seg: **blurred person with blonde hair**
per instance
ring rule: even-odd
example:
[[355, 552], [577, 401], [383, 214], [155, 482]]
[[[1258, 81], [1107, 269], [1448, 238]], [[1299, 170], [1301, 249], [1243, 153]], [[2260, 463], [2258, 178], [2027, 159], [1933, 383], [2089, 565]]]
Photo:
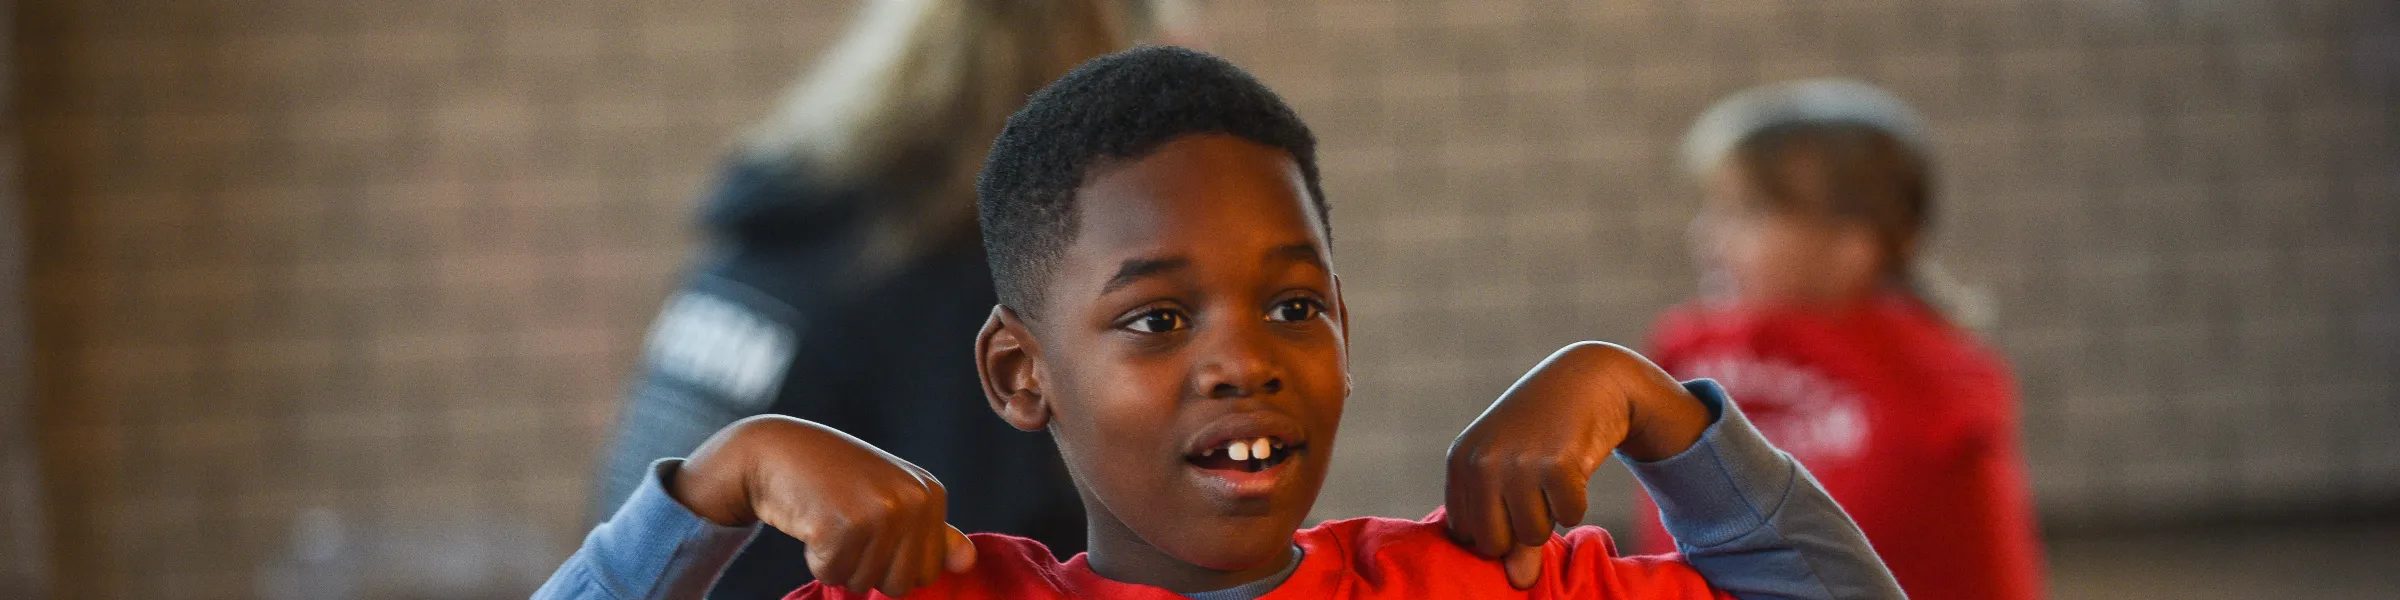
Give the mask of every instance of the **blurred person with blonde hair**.
[[[1691, 233], [1704, 277], [1704, 299], [1664, 315], [1652, 333], [1651, 356], [1678, 378], [1714, 378], [1736, 397], [1762, 433], [1805, 465], [1856, 520], [1907, 594], [1924, 598], [2019, 600], [2043, 596], [2042, 560], [2019, 437], [2018, 402], [2006, 363], [1958, 323], [1982, 325], [1989, 310], [1938, 277], [1918, 255], [1936, 205], [1928, 133], [1916, 111], [1882, 89], [1849, 80], [1819, 79], [1763, 86], [1736, 94], [1708, 109], [1689, 130], [1682, 153], [1687, 168], [1706, 193]], [[1645, 518], [1640, 551], [1663, 552], [1678, 549], [1655, 518]]]
[[[963, 528], [1025, 535], [1071, 555], [1085, 545], [1080, 503], [1049, 436], [1016, 431], [987, 415], [971, 359], [974, 337], [996, 300], [977, 233], [973, 184], [990, 142], [1031, 93], [1085, 60], [1128, 47], [1135, 37], [1172, 38], [1160, 25], [1189, 12], [1163, 0], [872, 0], [821, 61], [743, 141], [700, 212], [709, 243], [654, 324], [599, 483], [594, 519], [611, 514], [664, 458], [686, 455], [712, 433], [745, 416], [784, 414], [834, 426], [929, 470], [962, 502], [950, 507], [950, 521]], [[758, 535], [715, 585], [712, 598], [777, 598], [808, 581], [804, 547], [771, 527]]]

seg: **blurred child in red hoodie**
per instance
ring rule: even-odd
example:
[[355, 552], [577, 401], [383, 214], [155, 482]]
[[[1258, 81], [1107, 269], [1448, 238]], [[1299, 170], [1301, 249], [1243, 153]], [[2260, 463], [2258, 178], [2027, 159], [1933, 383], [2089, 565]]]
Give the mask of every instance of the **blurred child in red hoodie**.
[[[1706, 112], [1687, 135], [1683, 158], [1707, 194], [1692, 233], [1704, 276], [1704, 299], [1665, 314], [1654, 331], [1649, 355], [1677, 378], [1715, 378], [1737, 397], [1765, 436], [1800, 460], [1856, 520], [1908, 594], [1922, 598], [2018, 600], [2043, 597], [2042, 564], [2018, 434], [2018, 403], [2006, 364], [1932, 305], [1916, 259], [1933, 206], [1933, 188], [1923, 124], [1910, 108], [1884, 91], [1851, 81], [1813, 80], [1759, 87], [1728, 98]], [[1675, 548], [1655, 518], [1644, 518], [1642, 550], [1662, 553]]]

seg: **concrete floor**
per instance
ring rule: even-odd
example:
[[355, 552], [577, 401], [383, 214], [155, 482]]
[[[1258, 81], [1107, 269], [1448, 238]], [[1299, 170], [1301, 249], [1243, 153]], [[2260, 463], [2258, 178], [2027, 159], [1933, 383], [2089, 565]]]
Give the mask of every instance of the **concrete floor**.
[[2251, 526], [2213, 530], [2051, 536], [2050, 552], [2052, 586], [2055, 600], [2142, 599], [2212, 600], [2219, 599], [2400, 600], [2400, 522]]

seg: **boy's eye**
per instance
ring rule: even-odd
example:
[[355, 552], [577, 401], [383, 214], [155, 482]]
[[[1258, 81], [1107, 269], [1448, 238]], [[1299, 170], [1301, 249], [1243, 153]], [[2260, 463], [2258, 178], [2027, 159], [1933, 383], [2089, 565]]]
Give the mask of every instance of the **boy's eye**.
[[1276, 303], [1270, 310], [1268, 314], [1269, 320], [1280, 322], [1296, 322], [1308, 320], [1317, 316], [1322, 310], [1322, 306], [1314, 300], [1305, 298], [1293, 298]]
[[1183, 329], [1188, 326], [1186, 318], [1181, 313], [1165, 310], [1153, 310], [1136, 316], [1124, 326], [1137, 332], [1150, 333], [1166, 333]]

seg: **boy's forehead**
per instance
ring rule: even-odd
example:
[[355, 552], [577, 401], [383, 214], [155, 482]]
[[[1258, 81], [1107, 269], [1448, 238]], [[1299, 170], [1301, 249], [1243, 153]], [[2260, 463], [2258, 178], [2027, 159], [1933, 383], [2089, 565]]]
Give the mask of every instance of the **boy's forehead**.
[[[1077, 192], [1077, 234], [1068, 254], [1112, 255], [1147, 251], [1214, 252], [1262, 251], [1299, 242], [1311, 244], [1324, 255], [1323, 228], [1311, 206], [1301, 171], [1288, 152], [1226, 134], [1191, 135], [1168, 142], [1144, 157], [1097, 168]], [[1108, 256], [1083, 256], [1102, 261], [1115, 260]]]

